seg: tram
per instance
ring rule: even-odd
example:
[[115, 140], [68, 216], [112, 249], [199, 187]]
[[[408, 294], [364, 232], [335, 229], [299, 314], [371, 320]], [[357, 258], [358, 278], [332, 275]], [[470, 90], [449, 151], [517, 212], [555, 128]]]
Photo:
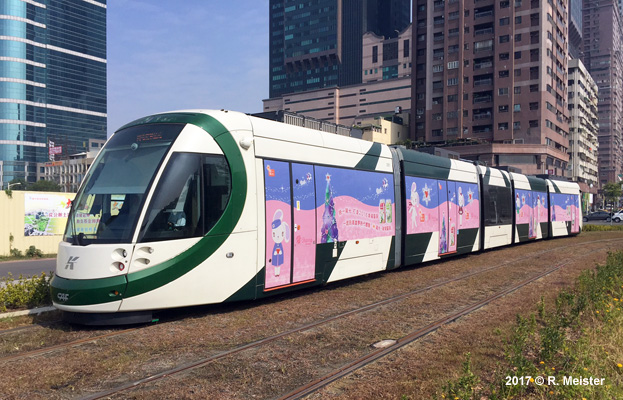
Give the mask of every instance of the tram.
[[155, 312], [162, 309], [254, 299], [404, 266], [522, 242], [579, 234], [582, 229], [579, 188], [576, 183], [537, 178], [437, 156], [290, 125], [229, 111], [190, 110], [158, 114], [140, 119], [121, 127], [107, 142], [89, 170], [75, 198], [59, 250], [51, 290], [54, 306], [63, 311], [65, 320], [83, 324], [125, 324], [151, 321]]

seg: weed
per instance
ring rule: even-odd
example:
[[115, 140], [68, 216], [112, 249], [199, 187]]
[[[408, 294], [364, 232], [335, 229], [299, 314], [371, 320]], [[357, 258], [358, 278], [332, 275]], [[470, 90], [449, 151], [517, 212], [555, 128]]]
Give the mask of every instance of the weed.
[[453, 399], [463, 399], [463, 400], [480, 398], [476, 392], [477, 385], [479, 384], [480, 380], [471, 370], [471, 353], [467, 353], [465, 356], [465, 360], [462, 364], [462, 374], [455, 382], [449, 381], [443, 388], [442, 398]]

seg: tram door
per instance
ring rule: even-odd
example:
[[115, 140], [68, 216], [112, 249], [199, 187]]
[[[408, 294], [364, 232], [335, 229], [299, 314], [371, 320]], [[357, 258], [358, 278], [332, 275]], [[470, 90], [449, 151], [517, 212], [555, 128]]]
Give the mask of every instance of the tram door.
[[457, 251], [458, 219], [458, 211], [456, 187], [456, 182], [438, 180], [439, 198], [439, 255], [453, 253]]
[[314, 173], [312, 165], [298, 164], [279, 161], [265, 160], [264, 165], [266, 209], [266, 229], [265, 290], [270, 290], [294, 284], [299, 284], [313, 280], [315, 276], [315, 233], [316, 229], [315, 186], [313, 181]]

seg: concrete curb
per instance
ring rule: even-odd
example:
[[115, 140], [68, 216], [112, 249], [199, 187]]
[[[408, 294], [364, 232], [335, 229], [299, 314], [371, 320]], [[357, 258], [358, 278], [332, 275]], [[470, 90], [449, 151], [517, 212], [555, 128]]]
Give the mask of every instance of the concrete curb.
[[56, 308], [52, 306], [47, 306], [49, 307], [43, 307], [31, 309], [2, 313], [0, 315], [0, 319], [20, 316], [31, 315], [39, 314], [56, 310]]

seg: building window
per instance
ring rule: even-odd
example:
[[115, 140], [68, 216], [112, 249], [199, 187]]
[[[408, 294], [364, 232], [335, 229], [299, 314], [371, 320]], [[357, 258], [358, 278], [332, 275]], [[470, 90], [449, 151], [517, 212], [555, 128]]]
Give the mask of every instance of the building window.
[[378, 61], [378, 46], [373, 46], [372, 51], [372, 61], [373, 63], [377, 63]]
[[458, 95], [454, 94], [452, 95], [448, 95], [447, 97], [447, 101], [450, 102], [457, 102], [458, 100]]
[[521, 51], [518, 51], [514, 52], [514, 59], [521, 59], [522, 52]]
[[533, 111], [539, 109], [539, 103], [537, 102], [530, 102], [529, 105], [529, 109]]
[[516, 41], [514, 42], [520, 42], [522, 38], [522, 34], [515, 34], [514, 40]]
[[499, 88], [498, 91], [498, 95], [508, 95], [509, 91], [508, 88]]
[[505, 43], [509, 42], [510, 38], [510, 36], [508, 35], [503, 35], [499, 37], [499, 43]]
[[408, 40], [404, 40], [403, 45], [403, 56], [406, 58], [410, 57], [410, 40], [406, 39]]
[[521, 94], [521, 87], [519, 86], [515, 86], [514, 89], [514, 94]]
[[443, 68], [444, 68], [442, 64], [438, 64], [440, 65], [433, 65], [433, 72], [435, 73], [439, 72], [443, 72]]
[[506, 18], [501, 18], [499, 21], [499, 25], [502, 26], [510, 25], [509, 24], [509, 17], [504, 17]]
[[509, 71], [507, 70], [501, 70], [503, 71], [499, 71], [499, 76], [500, 78], [504, 78], [509, 77]]
[[459, 67], [459, 61], [450, 61], [452, 62], [448, 62], [448, 64], [447, 68], [450, 69], [455, 69]]
[[502, 123], [498, 123], [498, 130], [508, 130], [509, 125], [508, 122], [504, 122]]
[[515, 24], [521, 24], [522, 22], [522, 17], [520, 16], [516, 16], [515, 19]]
[[447, 85], [450, 86], [458, 85], [458, 78], [451, 78], [447, 80]]
[[519, 121], [515, 122], [513, 122], [513, 130], [517, 130], [521, 129], [521, 125]]
[[519, 104], [514, 104], [514, 112], [520, 112], [521, 110], [521, 105]]
[[509, 109], [508, 105], [500, 105], [498, 108], [498, 112], [503, 113], [505, 113], [509, 111]]
[[499, 60], [503, 61], [504, 60], [509, 60], [509, 53], [500, 53], [499, 56]]

